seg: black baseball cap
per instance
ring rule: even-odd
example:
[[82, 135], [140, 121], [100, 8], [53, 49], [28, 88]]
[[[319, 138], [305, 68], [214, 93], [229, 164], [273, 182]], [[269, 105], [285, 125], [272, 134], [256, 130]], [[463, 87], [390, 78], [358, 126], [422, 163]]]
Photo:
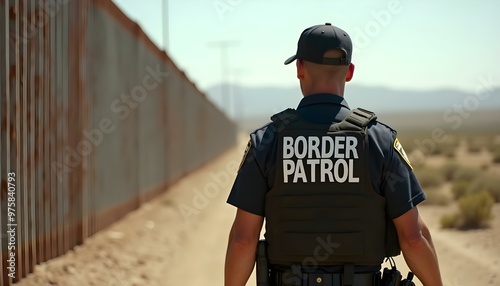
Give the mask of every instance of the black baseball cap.
[[[351, 63], [352, 51], [352, 43], [348, 34], [343, 30], [329, 23], [325, 23], [324, 25], [318, 25], [310, 27], [304, 30], [299, 38], [297, 51], [296, 55], [289, 58], [284, 62], [285, 65], [289, 64], [295, 60], [299, 59], [319, 64], [332, 65], [348, 65]], [[341, 49], [344, 53], [344, 57], [340, 58], [328, 58], [324, 57], [324, 53], [332, 49]]]

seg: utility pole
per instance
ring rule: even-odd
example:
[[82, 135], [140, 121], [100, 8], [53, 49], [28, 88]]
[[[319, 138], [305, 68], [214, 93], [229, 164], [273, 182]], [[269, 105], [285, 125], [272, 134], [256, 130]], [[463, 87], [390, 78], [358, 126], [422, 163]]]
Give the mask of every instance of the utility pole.
[[229, 81], [228, 77], [229, 71], [229, 66], [228, 49], [237, 45], [237, 41], [225, 40], [216, 41], [209, 43], [209, 46], [219, 48], [221, 53], [220, 56], [221, 80], [221, 97], [222, 105], [226, 110], [226, 115], [229, 115], [230, 110], [229, 93]]
[[163, 34], [162, 36], [163, 44], [163, 48], [166, 53], [168, 53], [169, 37], [169, 28], [170, 30], [169, 16], [168, 9], [169, 5], [168, 4], [168, 0], [161, 0], [162, 5], [161, 9], [162, 13], [162, 30]]
[[233, 117], [237, 124], [241, 126], [244, 116], [244, 99], [241, 97], [243, 96], [240, 92], [240, 86], [239, 77], [248, 71], [244, 69], [234, 69], [232, 72], [232, 93], [231, 91], [232, 99], [231, 104]]

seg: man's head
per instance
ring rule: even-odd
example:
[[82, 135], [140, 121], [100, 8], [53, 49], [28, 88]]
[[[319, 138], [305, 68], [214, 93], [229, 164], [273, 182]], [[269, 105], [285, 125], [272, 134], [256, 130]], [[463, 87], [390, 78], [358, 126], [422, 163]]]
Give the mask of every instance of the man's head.
[[305, 96], [310, 94], [323, 92], [334, 93], [339, 95], [343, 95], [345, 82], [351, 80], [354, 70], [354, 66], [351, 62], [352, 54], [352, 43], [348, 34], [340, 28], [333, 26], [329, 22], [324, 25], [318, 25], [310, 27], [303, 31], [298, 42], [297, 54], [284, 61], [287, 65], [297, 59], [297, 76], [300, 81], [302, 91]]

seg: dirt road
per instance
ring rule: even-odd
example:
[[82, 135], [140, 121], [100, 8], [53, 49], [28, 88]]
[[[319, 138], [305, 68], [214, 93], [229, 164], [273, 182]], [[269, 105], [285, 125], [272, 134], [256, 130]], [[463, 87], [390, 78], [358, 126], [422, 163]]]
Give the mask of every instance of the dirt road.
[[[172, 186], [168, 193], [143, 206], [120, 221], [89, 239], [81, 246], [63, 256], [36, 267], [36, 271], [16, 285], [22, 286], [35, 285], [61, 285], [65, 286], [96, 285], [126, 286], [131, 285], [201, 285], [210, 286], [223, 285], [223, 266], [228, 233], [236, 209], [224, 203], [240, 162], [246, 141], [242, 140], [239, 145], [222, 156]], [[450, 208], [423, 206], [421, 212], [431, 229], [438, 254], [446, 286], [491, 285], [500, 285], [500, 207], [497, 203], [495, 210], [496, 219], [490, 229], [477, 231], [461, 232], [440, 230], [438, 224], [439, 216]], [[404, 260], [399, 256], [398, 265], [406, 275]], [[249, 285], [255, 285], [255, 278], [251, 277]]]

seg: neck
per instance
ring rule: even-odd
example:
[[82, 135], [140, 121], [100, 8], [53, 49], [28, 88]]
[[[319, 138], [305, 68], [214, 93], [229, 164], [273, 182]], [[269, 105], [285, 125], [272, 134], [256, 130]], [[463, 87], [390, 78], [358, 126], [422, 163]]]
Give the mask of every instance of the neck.
[[344, 96], [344, 84], [342, 84], [336, 83], [338, 84], [319, 85], [311, 86], [308, 88], [303, 87], [302, 89], [304, 97], [312, 94], [323, 93], [329, 93], [338, 95], [342, 97]]

